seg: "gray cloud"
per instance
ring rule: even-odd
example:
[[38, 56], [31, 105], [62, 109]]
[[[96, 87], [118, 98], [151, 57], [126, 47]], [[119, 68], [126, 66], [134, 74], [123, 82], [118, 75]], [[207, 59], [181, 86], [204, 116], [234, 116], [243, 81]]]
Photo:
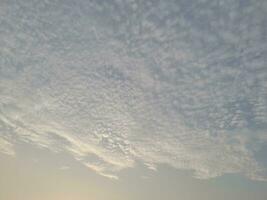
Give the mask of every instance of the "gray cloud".
[[0, 61], [0, 121], [2, 125], [0, 131], [0, 151], [12, 152], [16, 140], [27, 142], [55, 151], [66, 151], [83, 164], [100, 174], [112, 178], [117, 178], [117, 174], [120, 170], [134, 166], [137, 160], [141, 160], [148, 168], [155, 169], [158, 164], [168, 164], [176, 168], [193, 170], [196, 178], [210, 178], [229, 173], [240, 173], [252, 179], [267, 180], [267, 166], [256, 155], [266, 146], [267, 110], [267, 81], [266, 54], [266, 1], [236, 1], [138, 1], [78, 1], [74, 2], [48, 1], [4, 1], [0, 9], [1, 24], [0, 29], [1, 56]]

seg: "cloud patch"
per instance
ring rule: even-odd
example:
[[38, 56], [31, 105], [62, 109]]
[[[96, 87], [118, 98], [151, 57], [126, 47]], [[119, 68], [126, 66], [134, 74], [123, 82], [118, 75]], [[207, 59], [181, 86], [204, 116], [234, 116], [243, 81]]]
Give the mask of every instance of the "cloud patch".
[[9, 142], [6, 140], [2, 138], [0, 138], [0, 152], [8, 155], [14, 156], [15, 154], [13, 147], [13, 145]]
[[78, 161], [101, 175], [116, 179], [119, 171], [133, 166], [140, 160], [149, 168], [155, 170], [158, 164], [167, 164], [179, 169], [192, 170], [195, 177], [205, 179], [220, 176], [226, 173], [240, 173], [249, 178], [257, 180], [267, 180], [267, 170], [260, 157], [267, 142], [267, 100], [266, 35], [265, 19], [267, 6], [264, 0], [246, 4], [231, 0], [217, 1], [122, 1], [90, 1], [62, 2], [46, 1], [38, 4], [34, 1], [28, 0], [17, 2], [3, 1], [0, 11], [1, 24], [0, 29], [1, 56], [0, 61], [0, 123], [0, 152], [14, 152], [13, 147], [18, 139], [55, 152], [64, 151], [70, 154]]

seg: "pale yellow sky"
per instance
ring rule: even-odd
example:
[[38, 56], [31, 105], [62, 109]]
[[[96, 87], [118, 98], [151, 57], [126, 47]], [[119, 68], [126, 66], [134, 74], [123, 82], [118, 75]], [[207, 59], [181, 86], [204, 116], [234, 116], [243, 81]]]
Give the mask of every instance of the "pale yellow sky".
[[[55, 154], [43, 149], [37, 149], [33, 147], [25, 144], [18, 147], [18, 153], [16, 157], [0, 154], [0, 189], [1, 187], [0, 199], [17, 200], [57, 200], [61, 199], [68, 200], [126, 200], [145, 200], [149, 199], [160, 200], [164, 199], [173, 200], [181, 199], [184, 200], [202, 200], [213, 199], [222, 200], [226, 199], [233, 200], [237, 199], [248, 200], [252, 199], [265, 200], [266, 198], [267, 183], [251, 181], [236, 175], [235, 177], [227, 176], [213, 179], [205, 180], [194, 179], [191, 172], [181, 171], [165, 166], [160, 166], [157, 172], [148, 170], [140, 165], [134, 169], [125, 170], [121, 172], [119, 180], [113, 180], [97, 174], [65, 154], [61, 153]], [[68, 169], [62, 169], [62, 166], [68, 166]]]

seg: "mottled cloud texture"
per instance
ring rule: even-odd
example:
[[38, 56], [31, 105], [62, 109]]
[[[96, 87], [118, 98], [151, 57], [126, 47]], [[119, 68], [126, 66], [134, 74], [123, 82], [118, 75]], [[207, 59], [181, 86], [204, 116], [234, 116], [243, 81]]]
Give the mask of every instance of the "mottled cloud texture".
[[67, 152], [84, 165], [104, 176], [115, 178], [120, 170], [132, 167], [139, 161], [150, 168], [155, 170], [158, 164], [167, 164], [178, 169], [192, 170], [195, 177], [204, 179], [218, 176], [228, 173], [239, 173], [253, 180], [267, 180], [267, 161], [258, 155], [267, 144], [267, 0], [222, 0], [218, 1], [208, 0], [148, 0], [144, 1], [126, 0], [56, 1], [20, 0], [1, 0], [0, 12], [0, 152], [15, 154], [14, 146], [19, 142], [25, 142], [57, 152], [62, 151]]

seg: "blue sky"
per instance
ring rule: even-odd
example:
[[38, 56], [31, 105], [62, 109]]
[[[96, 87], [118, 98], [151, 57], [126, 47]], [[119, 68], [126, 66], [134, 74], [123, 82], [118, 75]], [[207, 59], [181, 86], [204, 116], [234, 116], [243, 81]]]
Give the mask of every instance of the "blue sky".
[[[182, 173], [186, 173], [186, 177], [194, 182], [203, 181], [221, 180], [226, 176], [229, 183], [239, 179], [249, 181], [256, 187], [266, 187], [267, 173], [267, 86], [267, 23], [267, 3], [263, 0], [222, 0], [218, 1], [202, 0], [175, 0], [137, 1], [133, 0], [91, 1], [51, 1], [25, 0], [19, 1], [3, 1], [0, 6], [0, 153], [15, 160], [23, 159], [28, 153], [19, 154], [20, 146], [34, 148], [47, 152], [45, 156], [63, 154], [99, 177], [119, 181], [124, 171], [137, 169], [142, 166], [140, 177], [151, 178], [149, 174]], [[70, 170], [72, 168], [62, 163], [61, 169]], [[28, 156], [43, 159], [37, 153]], [[260, 193], [264, 194], [266, 190], [262, 189]], [[51, 158], [51, 166], [55, 167]]]

